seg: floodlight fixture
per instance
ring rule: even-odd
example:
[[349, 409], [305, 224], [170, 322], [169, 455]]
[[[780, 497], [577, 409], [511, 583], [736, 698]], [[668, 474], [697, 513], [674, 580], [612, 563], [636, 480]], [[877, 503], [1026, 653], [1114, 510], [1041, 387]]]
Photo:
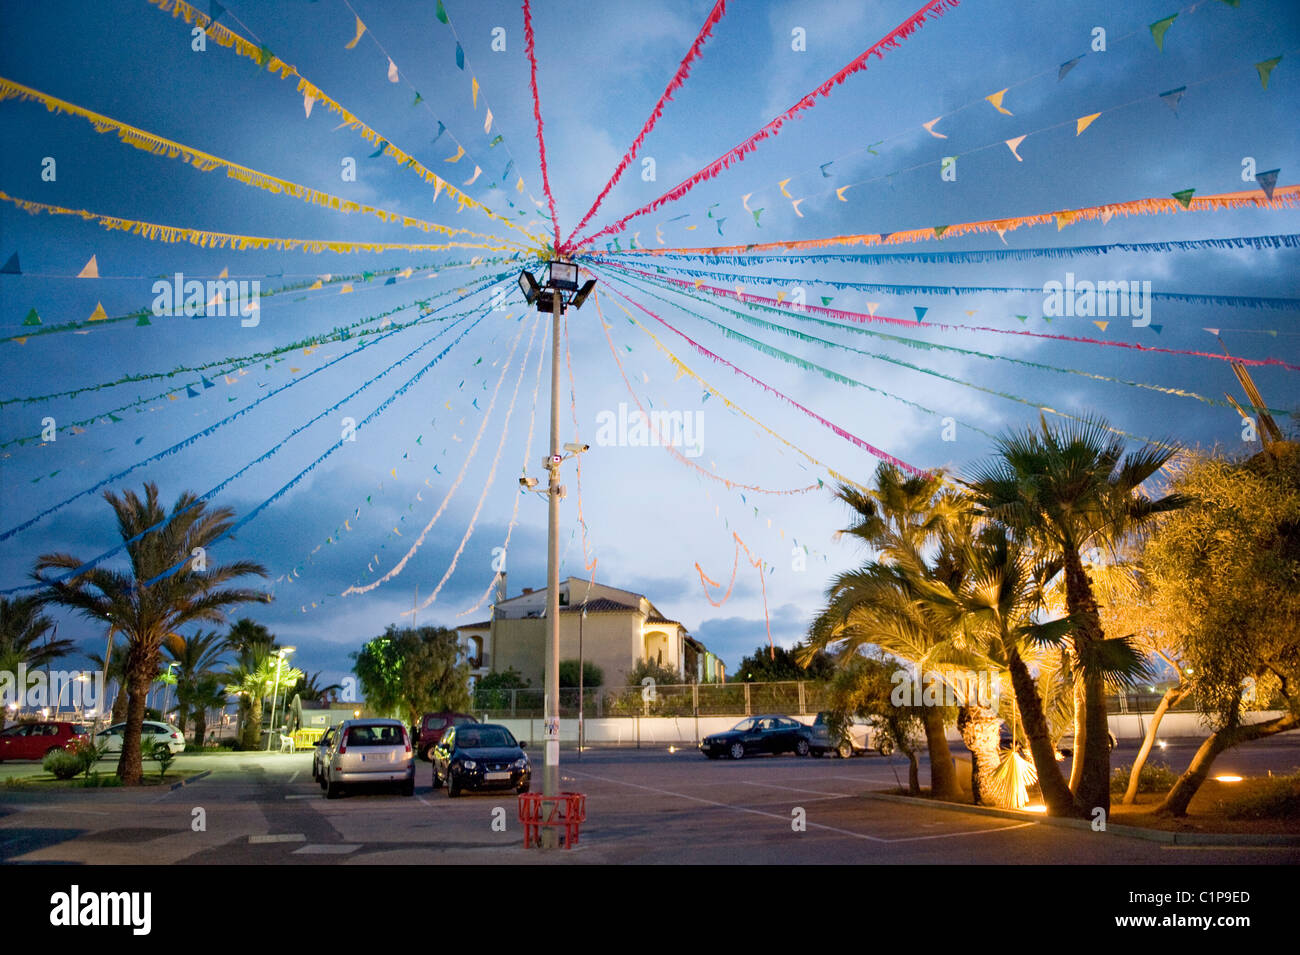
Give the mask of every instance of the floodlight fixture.
[[573, 299], [570, 306], [575, 309], [579, 309], [593, 290], [596, 284], [596, 279], [590, 279], [582, 286]]
[[566, 443], [563, 448], [572, 454], [579, 454], [584, 453], [589, 450], [590, 446], [591, 445], [574, 443]]
[[534, 277], [529, 271], [526, 270], [521, 272], [518, 278], [518, 284], [520, 288], [524, 293], [527, 304], [532, 305], [538, 298], [540, 293], [540, 289]]
[[578, 267], [575, 263], [557, 260], [550, 263], [548, 283], [548, 288], [556, 290], [573, 292], [578, 290]]
[[537, 478], [527, 476], [519, 478], [519, 484], [522, 489], [531, 489], [537, 486], [538, 482]]

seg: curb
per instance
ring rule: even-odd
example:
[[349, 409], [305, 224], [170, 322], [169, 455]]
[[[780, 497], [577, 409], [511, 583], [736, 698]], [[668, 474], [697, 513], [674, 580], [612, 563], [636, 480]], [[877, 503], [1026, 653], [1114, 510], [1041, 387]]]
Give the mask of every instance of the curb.
[[212, 769], [207, 769], [193, 776], [182, 779], [171, 785], [169, 791], [175, 791], [189, 784], [199, 781], [212, 773]]
[[[1149, 829], [1141, 827], [1107, 824], [1105, 834], [1178, 846], [1300, 847], [1300, 836], [1257, 834], [1191, 833]], [[1059, 818], [1015, 810], [950, 803], [888, 793], [870, 792], [862, 793], [865, 798], [885, 802], [929, 808], [995, 818], [1004, 818], [1035, 822], [1045, 825], [1093, 832], [1091, 822], [1083, 819]]]

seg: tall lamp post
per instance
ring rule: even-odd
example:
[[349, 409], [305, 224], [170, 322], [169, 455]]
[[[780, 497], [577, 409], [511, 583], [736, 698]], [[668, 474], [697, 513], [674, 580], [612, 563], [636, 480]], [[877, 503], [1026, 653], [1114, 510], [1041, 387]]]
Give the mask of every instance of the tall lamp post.
[[270, 751], [272, 737], [275, 733], [275, 715], [279, 682], [281, 677], [285, 657], [295, 651], [295, 647], [282, 647], [276, 653], [277, 661], [275, 681], [273, 685], [273, 700], [270, 715], [270, 725], [268, 730], [267, 751]]
[[[550, 262], [546, 282], [541, 286], [529, 271], [521, 272], [518, 282], [528, 305], [536, 305], [538, 311], [552, 314], [550, 450], [544, 464], [549, 476], [546, 491], [537, 490], [538, 479], [525, 476], [520, 479], [521, 488], [546, 494], [548, 501], [548, 559], [547, 598], [548, 638], [545, 652], [544, 751], [543, 796], [549, 801], [558, 795], [559, 766], [559, 502], [565, 492], [559, 481], [559, 469], [563, 461], [589, 450], [587, 445], [565, 444], [561, 453], [559, 429], [560, 351], [561, 322], [567, 307], [580, 308], [597, 283], [593, 279], [578, 287], [578, 265], [557, 258]], [[542, 848], [558, 847], [558, 833], [554, 826], [543, 827]]]

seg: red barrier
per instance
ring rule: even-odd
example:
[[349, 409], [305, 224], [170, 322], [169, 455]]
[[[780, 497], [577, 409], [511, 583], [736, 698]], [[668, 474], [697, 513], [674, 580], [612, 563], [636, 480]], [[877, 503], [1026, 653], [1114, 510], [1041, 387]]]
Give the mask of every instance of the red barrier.
[[541, 831], [543, 827], [563, 828], [562, 844], [565, 849], [571, 848], [578, 843], [580, 826], [585, 820], [585, 794], [563, 792], [551, 797], [536, 792], [518, 795], [518, 817], [524, 828], [525, 848], [541, 845]]

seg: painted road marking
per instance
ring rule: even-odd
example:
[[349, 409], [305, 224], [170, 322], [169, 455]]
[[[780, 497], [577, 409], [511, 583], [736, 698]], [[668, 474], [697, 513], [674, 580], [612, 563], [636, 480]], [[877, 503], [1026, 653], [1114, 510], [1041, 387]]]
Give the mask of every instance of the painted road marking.
[[310, 844], [293, 851], [293, 854], [322, 855], [342, 855], [351, 853], [360, 848], [361, 844]]
[[302, 842], [306, 842], [305, 834], [299, 833], [291, 834], [279, 834], [253, 835], [249, 836], [249, 844], [255, 844], [287, 843]]

